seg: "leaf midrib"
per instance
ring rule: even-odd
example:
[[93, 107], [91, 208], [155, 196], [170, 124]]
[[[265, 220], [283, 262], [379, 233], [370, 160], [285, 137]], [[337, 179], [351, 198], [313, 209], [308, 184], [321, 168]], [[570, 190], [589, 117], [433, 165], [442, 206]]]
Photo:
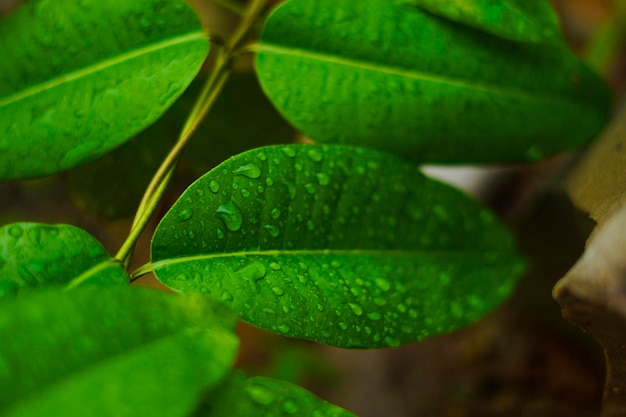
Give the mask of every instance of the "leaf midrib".
[[550, 95], [530, 94], [518, 89], [500, 87], [478, 82], [471, 83], [463, 81], [459, 79], [429, 74], [423, 71], [413, 70], [397, 66], [383, 64], [382, 63], [339, 56], [327, 53], [321, 53], [301, 48], [286, 47], [268, 42], [261, 42], [256, 49], [259, 52], [267, 52], [271, 53], [293, 55], [308, 59], [331, 63], [399, 76], [410, 78], [417, 80], [475, 90], [482, 91], [487, 93], [506, 96], [525, 100], [536, 101], [539, 99], [560, 102], [568, 102], [572, 99]]
[[200, 30], [169, 38], [137, 48], [129, 50], [123, 53], [96, 62], [83, 68], [71, 71], [57, 77], [26, 88], [4, 97], [0, 99], [0, 107], [6, 106], [48, 90], [76, 80], [106, 69], [126, 61], [175, 45], [202, 39], [208, 39], [204, 31]]
[[168, 266], [183, 263], [233, 257], [262, 256], [286, 256], [309, 255], [360, 255], [374, 257], [407, 257], [434, 256], [432, 257], [467, 255], [492, 255], [496, 254], [505, 255], [515, 258], [519, 256], [512, 250], [423, 250], [381, 250], [369, 249], [365, 250], [357, 249], [315, 249], [305, 250], [268, 250], [246, 251], [223, 253], [217, 253], [201, 254], [163, 259], [152, 262], [139, 269], [147, 267], [152, 271]]

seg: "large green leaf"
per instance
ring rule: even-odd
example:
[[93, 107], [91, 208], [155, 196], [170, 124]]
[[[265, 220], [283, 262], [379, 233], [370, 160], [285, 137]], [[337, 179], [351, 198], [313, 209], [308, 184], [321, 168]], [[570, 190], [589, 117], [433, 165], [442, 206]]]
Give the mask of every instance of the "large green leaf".
[[386, 149], [421, 162], [449, 163], [454, 162], [488, 163], [538, 159], [546, 155], [580, 146], [590, 140], [607, 120], [608, 94], [604, 83], [561, 45], [520, 43], [489, 35], [435, 16], [416, 7], [389, 0], [290, 0], [274, 10], [266, 22], [256, 61], [256, 66], [262, 87], [276, 106], [289, 121], [317, 142], [344, 143]]
[[534, 43], [560, 41], [561, 37], [557, 18], [548, 0], [448, 0], [444, 1], [436, 0], [400, 0], [412, 4], [426, 11], [445, 18], [500, 37], [517, 41]]
[[202, 297], [182, 297], [150, 290], [123, 287], [115, 289], [94, 289], [85, 287], [69, 292], [46, 291], [8, 301], [0, 306], [0, 412], [3, 417], [65, 416], [88, 417], [185, 416], [194, 409], [202, 393], [214, 385], [226, 374], [236, 353], [237, 340], [232, 331], [236, 317], [227, 308]]
[[159, 115], [170, 106], [196, 74], [208, 51], [207, 38], [195, 13], [181, 0], [136, 0], [132, 1], [68, 0], [32, 0], [0, 22], [0, 38], [3, 42], [0, 69], [0, 180], [44, 175], [68, 168], [107, 152], [156, 120]]
[[128, 283], [128, 275], [119, 263], [115, 263], [100, 242], [86, 231], [70, 225], [49, 225], [33, 223], [13, 223], [0, 228], [0, 299], [6, 296], [14, 295], [22, 291], [48, 286], [77, 285], [84, 283], [99, 285], [115, 285]]
[[286, 382], [264, 377], [255, 377], [248, 379], [241, 373], [236, 371], [231, 373], [225, 381], [207, 397], [193, 417], [284, 417], [296, 415], [300, 417], [356, 417], [352, 413], [324, 401], [302, 388]]
[[183, 292], [199, 291], [221, 300], [241, 312], [243, 319], [257, 326], [291, 336], [311, 339], [336, 346], [353, 347], [393, 346], [457, 328], [472, 322], [493, 308], [510, 293], [523, 264], [516, 252], [510, 235], [488, 211], [459, 191], [421, 175], [415, 167], [395, 157], [368, 149], [339, 146], [284, 145], [246, 152], [224, 162], [191, 185], [161, 221], [152, 240], [152, 268], [165, 285]]

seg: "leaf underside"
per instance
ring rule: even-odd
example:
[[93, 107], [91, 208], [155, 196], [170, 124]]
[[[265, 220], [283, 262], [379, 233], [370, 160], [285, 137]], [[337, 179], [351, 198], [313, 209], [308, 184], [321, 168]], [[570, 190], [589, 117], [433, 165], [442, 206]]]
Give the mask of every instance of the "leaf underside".
[[221, 300], [241, 312], [243, 319], [257, 326], [290, 336], [310, 339], [341, 347], [371, 347], [394, 346], [465, 326], [488, 312], [509, 294], [523, 266], [510, 236], [488, 211], [459, 191], [423, 176], [411, 165], [392, 156], [367, 149], [339, 146], [288, 145], [263, 148], [235, 156], [200, 178], [184, 193], [159, 224], [152, 241], [152, 260], [156, 275], [165, 285], [182, 292], [201, 292]]
[[40, 176], [66, 169], [103, 154], [117, 146], [156, 120], [174, 101], [195, 76], [208, 51], [208, 43], [198, 17], [182, 0], [99, 1], [95, 0], [32, 0], [0, 22], [0, 38], [3, 42], [0, 70], [0, 180]]

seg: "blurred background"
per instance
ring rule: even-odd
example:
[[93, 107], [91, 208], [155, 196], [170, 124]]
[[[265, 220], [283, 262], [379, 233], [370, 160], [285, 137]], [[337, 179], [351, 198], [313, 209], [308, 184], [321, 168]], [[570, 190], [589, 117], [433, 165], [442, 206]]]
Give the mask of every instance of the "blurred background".
[[[479, 416], [588, 417], [598, 416], [604, 376], [603, 353], [593, 340], [562, 319], [557, 305], [551, 298], [551, 288], [578, 258], [594, 223], [572, 207], [560, 184], [578, 154], [556, 156], [539, 164], [498, 167], [425, 167], [425, 172], [463, 188], [487, 204], [516, 232], [520, 249], [532, 263], [513, 297], [483, 320], [461, 331], [395, 349], [362, 351], [336, 349], [304, 341], [285, 339], [243, 324], [238, 328], [242, 341], [238, 366], [250, 375], [272, 376], [300, 384], [327, 400], [347, 408], [362, 417], [460, 417]], [[138, 136], [112, 154], [74, 170], [48, 178], [0, 184], [0, 225], [20, 221], [72, 224], [84, 228], [99, 238], [113, 254], [126, 237], [132, 216], [145, 185], [174, 140], [194, 93], [194, 84], [171, 111], [163, 117], [155, 131]], [[234, 75], [209, 118], [193, 140], [160, 211], [161, 216], [191, 181], [230, 155], [265, 144], [307, 140], [291, 129], [265, 100], [252, 73], [250, 55], [238, 60]], [[609, 82], [615, 94], [615, 110], [623, 101], [626, 84], [626, 0], [552, 0], [561, 19], [563, 32], [575, 52]], [[228, 36], [238, 16], [210, 0], [189, 0], [207, 26], [216, 36]], [[148, 262], [149, 229], [138, 245], [133, 264], [134, 268]], [[14, 0], [0, 0], [0, 17], [7, 14], [22, 2]], [[145, 276], [134, 285], [160, 286], [153, 277]], [[251, 121], [247, 129], [235, 120], [248, 117]], [[246, 96], [247, 108], [241, 109], [241, 97]], [[235, 119], [231, 110], [237, 105], [239, 113]], [[211, 131], [211, 135], [202, 135], [203, 128]], [[212, 136], [209, 144], [202, 137]]]

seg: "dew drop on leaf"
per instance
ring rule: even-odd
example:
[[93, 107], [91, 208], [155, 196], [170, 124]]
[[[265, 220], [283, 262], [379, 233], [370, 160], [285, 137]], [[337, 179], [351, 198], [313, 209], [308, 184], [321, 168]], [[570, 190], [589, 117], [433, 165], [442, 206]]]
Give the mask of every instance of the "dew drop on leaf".
[[280, 333], [285, 334], [289, 332], [290, 328], [288, 325], [283, 324], [278, 326], [278, 331], [279, 329]]
[[252, 163], [246, 164], [241, 166], [233, 171], [234, 174], [244, 176], [253, 179], [258, 179], [261, 175], [261, 169], [257, 164]]
[[363, 314], [363, 310], [361, 306], [357, 304], [353, 303], [349, 303], [349, 306], [355, 315], [360, 316]]
[[375, 281], [376, 285], [380, 290], [385, 291], [389, 291], [389, 290], [391, 287], [390, 283], [386, 279], [380, 278], [376, 278]]
[[277, 237], [280, 235], [280, 231], [277, 227], [267, 224], [269, 225], [265, 225], [264, 228], [272, 237]]
[[259, 385], [256, 384], [252, 385], [248, 385], [245, 389], [247, 394], [252, 401], [260, 405], [269, 405], [274, 401], [275, 397], [273, 392], [266, 388]]
[[277, 219], [280, 217], [281, 213], [280, 209], [278, 208], [273, 208], [270, 213], [270, 215], [273, 219]]
[[284, 290], [280, 287], [272, 287], [272, 289], [271, 289], [274, 294], [278, 296], [283, 296], [284, 294]]
[[23, 234], [23, 229], [18, 225], [14, 225], [10, 227], [8, 231], [11, 236], [17, 239], [19, 239]]
[[319, 184], [323, 186], [324, 186], [328, 185], [330, 181], [329, 176], [325, 173], [321, 172], [316, 174], [317, 179]]
[[345, 322], [339, 322], [338, 324], [341, 329], [343, 330], [347, 330], [348, 326]]
[[189, 220], [192, 216], [193, 214], [193, 210], [190, 208], [185, 208], [178, 212], [177, 216], [180, 221], [185, 221]]
[[312, 183], [308, 183], [304, 185], [305, 189], [309, 194], [313, 194], [316, 192], [316, 188], [314, 184]]
[[370, 320], [375, 321], [379, 320], [381, 319], [381, 315], [377, 312], [371, 312], [373, 313], [368, 313], [367, 316]]
[[244, 280], [252, 282], [259, 280], [265, 277], [266, 273], [266, 267], [261, 263], [257, 262], [253, 262], [242, 267], [235, 271], [235, 275]]
[[291, 158], [295, 157], [296, 153], [295, 149], [294, 148], [289, 146], [286, 146], [282, 148], [282, 151], [286, 156]]
[[209, 184], [209, 188], [211, 192], [215, 193], [219, 192], [220, 186], [218, 182], [214, 180], [211, 180]]
[[290, 414], [294, 414], [298, 412], [298, 406], [293, 400], [289, 399], [287, 399], [283, 404], [283, 409], [286, 413]]
[[275, 262], [271, 262], [269, 265], [269, 268], [275, 271], [277, 271], [281, 269], [281, 265], [279, 263]]
[[319, 162], [323, 159], [323, 155], [319, 149], [314, 148], [308, 150], [307, 154], [310, 159], [315, 162]]
[[228, 230], [233, 232], [237, 231], [241, 228], [243, 221], [243, 217], [241, 211], [237, 205], [234, 202], [230, 201], [229, 202], [218, 207], [216, 211], [216, 215], [224, 224]]

